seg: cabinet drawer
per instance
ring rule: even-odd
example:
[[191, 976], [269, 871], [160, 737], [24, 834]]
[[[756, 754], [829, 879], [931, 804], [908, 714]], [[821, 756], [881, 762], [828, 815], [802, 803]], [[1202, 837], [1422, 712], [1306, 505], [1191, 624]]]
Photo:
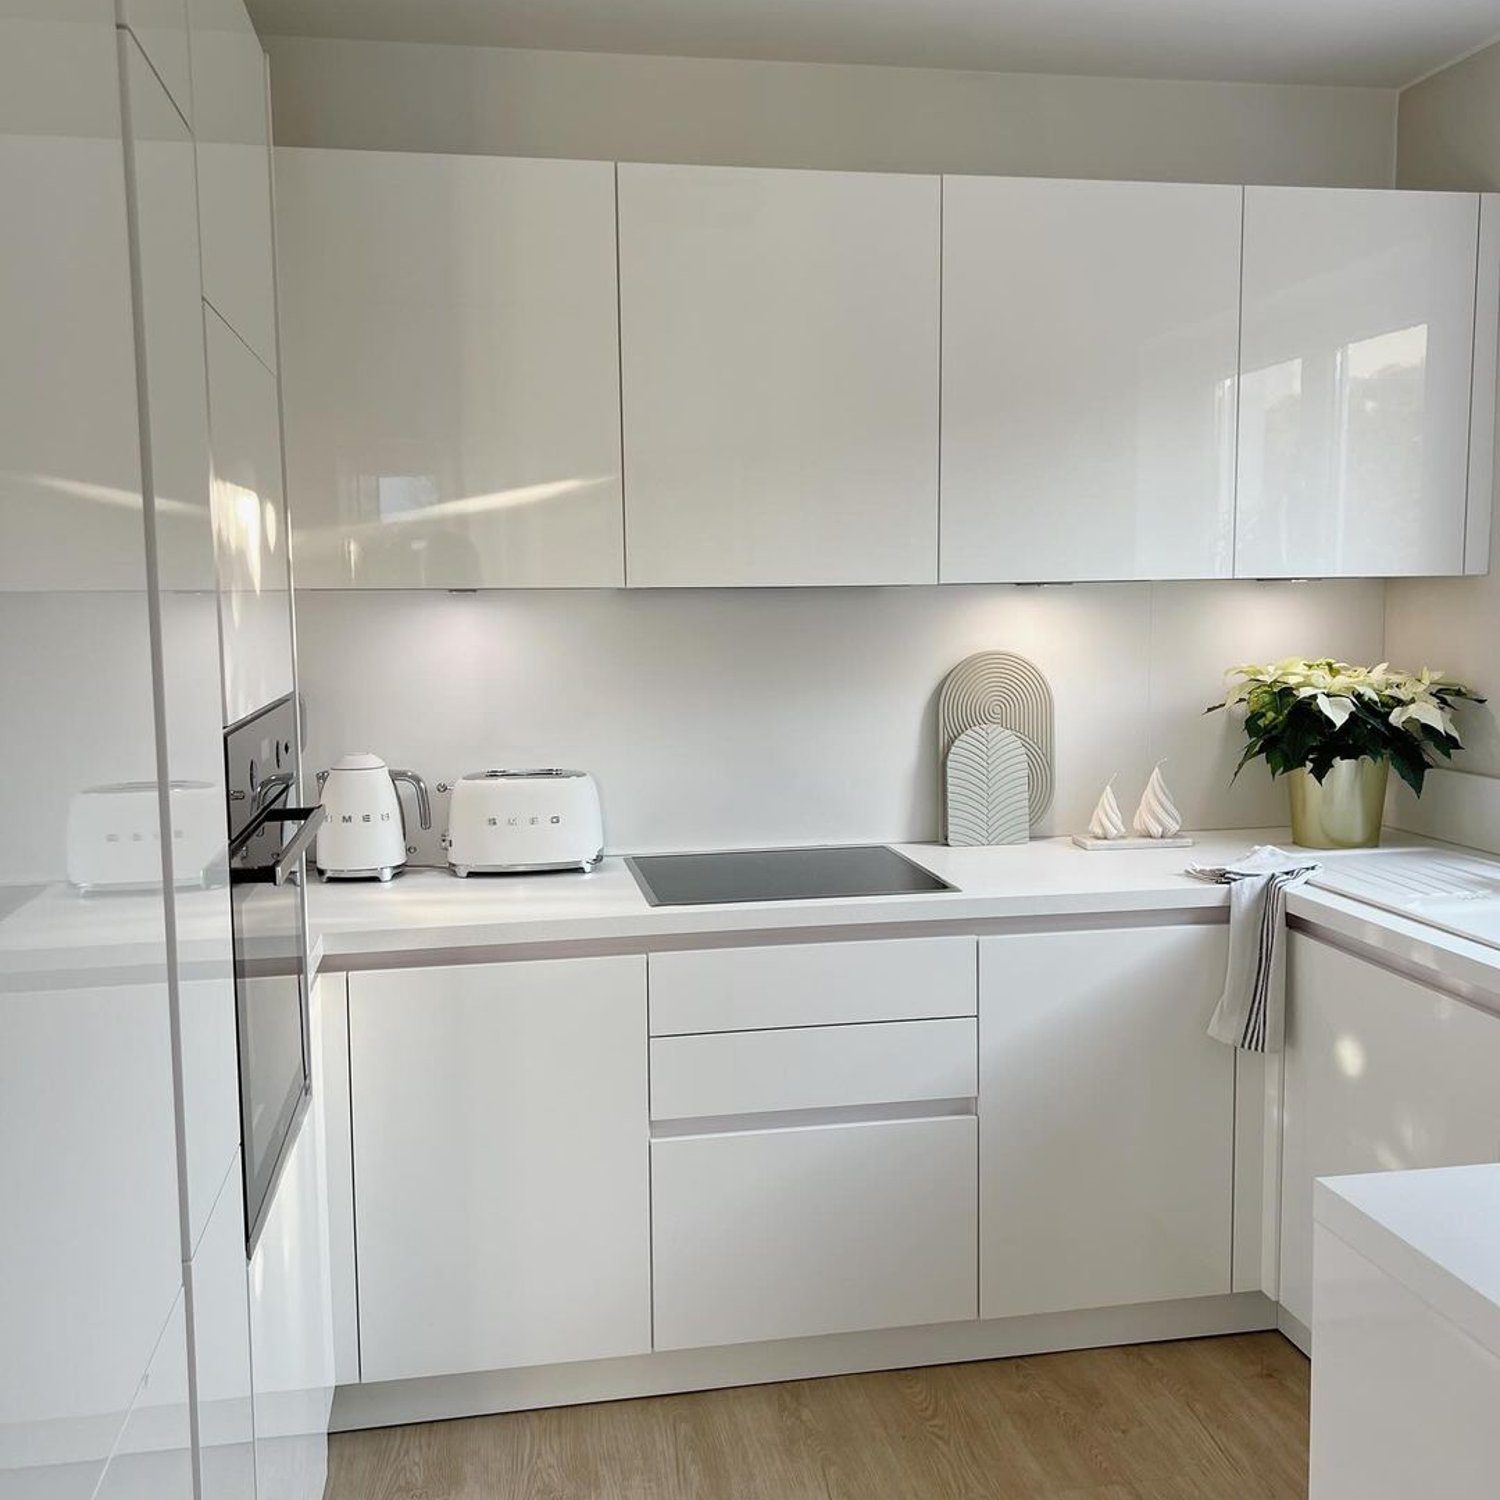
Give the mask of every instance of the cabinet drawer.
[[975, 938], [944, 937], [806, 945], [775, 946], [652, 954], [649, 969], [651, 1035], [658, 1035], [975, 1015], [977, 947]]
[[977, 1133], [972, 1116], [861, 1123], [680, 1137], [652, 1143], [655, 1347], [662, 1350], [974, 1319], [977, 1314]]
[[651, 1042], [651, 1110], [654, 1121], [973, 1097], [977, 1092], [977, 1023], [970, 1018], [658, 1038]]

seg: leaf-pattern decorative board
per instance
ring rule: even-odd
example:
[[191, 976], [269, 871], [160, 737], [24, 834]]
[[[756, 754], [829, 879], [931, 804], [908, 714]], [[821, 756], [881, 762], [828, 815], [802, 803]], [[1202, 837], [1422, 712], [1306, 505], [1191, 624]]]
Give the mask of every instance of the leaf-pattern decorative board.
[[1049, 684], [1034, 664], [1013, 652], [987, 651], [970, 656], [951, 670], [940, 689], [937, 707], [939, 765], [946, 771], [948, 754], [959, 735], [972, 728], [989, 725], [1011, 730], [1020, 740], [1027, 757], [1029, 773], [1030, 821], [1034, 828], [1050, 807], [1053, 794], [1053, 702]]
[[1030, 780], [1026, 750], [1018, 734], [988, 723], [965, 731], [956, 738], [947, 756], [945, 817], [946, 841], [951, 846], [985, 846], [1027, 842], [1030, 832]]

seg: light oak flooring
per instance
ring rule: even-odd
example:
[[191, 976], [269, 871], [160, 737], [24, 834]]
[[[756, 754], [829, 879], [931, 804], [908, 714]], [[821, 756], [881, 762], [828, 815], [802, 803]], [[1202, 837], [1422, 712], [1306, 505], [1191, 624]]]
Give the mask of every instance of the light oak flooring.
[[740, 1388], [337, 1435], [331, 1440], [328, 1500], [763, 1500], [978, 1500], [1293, 1500], [1306, 1496], [1308, 1361], [1277, 1333], [1262, 1333]]

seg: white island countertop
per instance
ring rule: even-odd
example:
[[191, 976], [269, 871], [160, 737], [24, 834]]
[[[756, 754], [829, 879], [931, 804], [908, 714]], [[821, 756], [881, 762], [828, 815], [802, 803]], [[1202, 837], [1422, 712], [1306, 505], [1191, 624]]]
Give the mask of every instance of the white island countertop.
[[1316, 1221], [1439, 1312], [1444, 1317], [1500, 1358], [1500, 1163], [1321, 1178], [1314, 1189]]
[[1238, 830], [1201, 834], [1193, 847], [1089, 852], [1060, 837], [1013, 846], [957, 849], [934, 844], [898, 844], [891, 847], [957, 888], [947, 892], [822, 900], [651, 907], [622, 858], [610, 857], [593, 873], [454, 877], [444, 870], [411, 869], [390, 882], [313, 882], [309, 893], [310, 923], [323, 943], [328, 967], [374, 966], [403, 954], [462, 955], [462, 951], [558, 945], [638, 943], [645, 946], [721, 941], [736, 934], [802, 932], [859, 927], [906, 930], [916, 924], [978, 924], [1201, 911], [1227, 908], [1227, 888], [1186, 875], [1187, 863], [1223, 864], [1259, 844], [1286, 840], [1286, 830]]

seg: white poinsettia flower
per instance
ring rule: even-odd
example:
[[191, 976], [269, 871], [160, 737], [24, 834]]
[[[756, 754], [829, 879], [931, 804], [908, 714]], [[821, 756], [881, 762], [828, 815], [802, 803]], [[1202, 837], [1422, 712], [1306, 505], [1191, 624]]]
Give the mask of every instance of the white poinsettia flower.
[[1332, 723], [1335, 728], [1341, 727], [1355, 710], [1353, 704], [1347, 696], [1332, 696], [1319, 692], [1316, 698], [1317, 705], [1322, 712]]
[[1430, 698], [1419, 698], [1394, 708], [1389, 717], [1389, 722], [1395, 727], [1405, 727], [1410, 721], [1414, 720], [1444, 734], [1454, 735], [1452, 716], [1441, 704]]

